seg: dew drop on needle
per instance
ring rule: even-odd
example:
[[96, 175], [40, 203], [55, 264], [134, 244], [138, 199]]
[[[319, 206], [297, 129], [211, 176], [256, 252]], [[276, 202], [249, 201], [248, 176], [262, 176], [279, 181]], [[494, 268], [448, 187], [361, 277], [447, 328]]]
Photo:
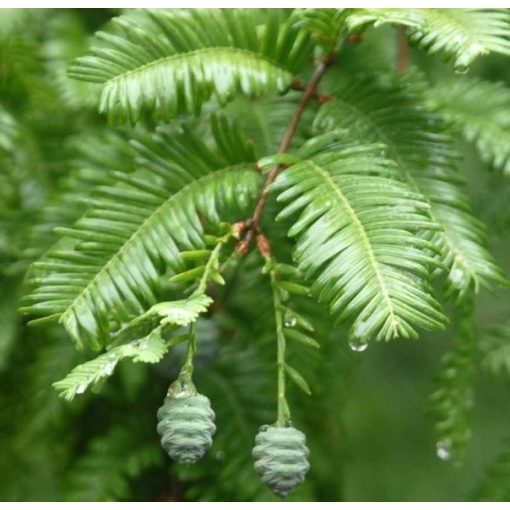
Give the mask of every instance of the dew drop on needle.
[[442, 440], [437, 442], [436, 447], [436, 452], [439, 459], [446, 461], [450, 459], [451, 458], [452, 450], [452, 445], [450, 441], [448, 440]]
[[368, 343], [366, 342], [361, 341], [357, 339], [355, 339], [348, 342], [351, 349], [352, 350], [358, 352], [362, 352], [366, 350], [368, 346]]
[[296, 326], [297, 322], [297, 318], [291, 313], [286, 313], [284, 317], [284, 323], [285, 327], [292, 328]]

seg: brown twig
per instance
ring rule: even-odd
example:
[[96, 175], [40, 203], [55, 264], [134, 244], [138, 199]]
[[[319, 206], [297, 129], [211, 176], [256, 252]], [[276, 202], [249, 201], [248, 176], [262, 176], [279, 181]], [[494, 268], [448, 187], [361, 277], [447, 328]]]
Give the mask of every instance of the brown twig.
[[406, 27], [401, 24], [398, 28], [398, 42], [397, 53], [396, 68], [397, 72], [402, 73], [405, 71], [408, 65], [409, 55], [409, 45], [406, 33]]
[[[327, 96], [322, 96], [317, 94], [316, 89], [319, 82], [327, 68], [333, 63], [334, 59], [332, 54], [327, 54], [319, 64], [305, 88], [303, 95], [293, 116], [288, 126], [277, 152], [279, 154], [287, 152], [291, 141], [296, 131], [299, 122], [303, 113], [311, 98], [315, 97], [320, 98], [324, 101]], [[255, 233], [260, 233], [260, 223], [262, 215], [267, 199], [269, 186], [273, 183], [283, 165], [275, 165], [268, 173], [248, 227], [244, 239], [239, 242], [236, 249], [243, 255], [248, 251], [251, 242]]]
[[[331, 95], [321, 94], [316, 91], [314, 91], [311, 97], [315, 99], [319, 104], [323, 104], [331, 100]], [[290, 88], [293, 90], [303, 92], [305, 91], [306, 87], [303, 83], [298, 80], [294, 80], [292, 83]]]

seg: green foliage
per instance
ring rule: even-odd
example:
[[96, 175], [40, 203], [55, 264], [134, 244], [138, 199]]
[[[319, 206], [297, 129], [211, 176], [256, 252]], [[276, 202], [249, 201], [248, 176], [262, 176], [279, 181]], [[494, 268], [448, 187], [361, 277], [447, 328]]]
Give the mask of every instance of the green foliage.
[[13, 152], [15, 143], [19, 137], [18, 133], [19, 129], [14, 118], [6, 111], [2, 109], [0, 113], [0, 121], [1, 131], [0, 146], [3, 153], [9, 153]]
[[493, 52], [510, 55], [510, 41], [508, 37], [508, 31], [510, 27], [510, 15], [506, 9], [423, 9], [421, 12], [424, 19], [416, 29], [411, 29], [410, 38], [431, 54], [443, 54], [453, 59], [456, 70], [460, 72], [465, 72], [469, 66], [478, 56]]
[[30, 261], [43, 256], [53, 245], [58, 246], [59, 242], [65, 245], [66, 241], [60, 241], [60, 237], [54, 230], [59, 227], [71, 227], [82, 215], [84, 211], [84, 205], [80, 200], [76, 200], [76, 194], [88, 194], [99, 185], [111, 185], [116, 181], [112, 171], [125, 172], [132, 172], [134, 168], [134, 152], [122, 133], [98, 129], [93, 133], [84, 133], [68, 139], [66, 145], [66, 152], [72, 154], [66, 162], [70, 171], [60, 179], [56, 187], [56, 192], [45, 202], [29, 232], [29, 240], [23, 254], [26, 259]]
[[401, 78], [361, 76], [353, 80], [338, 77], [332, 87], [334, 99], [321, 108], [315, 122], [319, 130], [348, 129], [350, 134], [362, 142], [377, 142], [385, 144], [388, 157], [395, 162], [401, 176], [413, 191], [421, 194], [430, 204], [430, 218], [440, 229], [427, 235], [439, 256], [440, 261], [448, 270], [445, 295], [457, 294], [462, 299], [473, 287], [476, 292], [480, 286], [490, 287], [495, 283], [505, 283], [502, 273], [486, 248], [486, 238], [483, 225], [472, 215], [468, 197], [462, 191], [463, 180], [456, 168], [458, 158], [443, 125], [437, 117], [423, 108], [423, 92], [426, 85], [413, 73]]
[[388, 8], [363, 8], [361, 9], [356, 9], [348, 16], [347, 21], [349, 28], [353, 30], [364, 29], [366, 25], [373, 24], [376, 28], [387, 23], [398, 24], [414, 27], [419, 27], [423, 22], [423, 9]]
[[474, 404], [474, 386], [479, 356], [475, 326], [473, 319], [473, 305], [467, 302], [457, 312], [455, 328], [450, 349], [441, 360], [441, 367], [436, 380], [436, 389], [430, 397], [430, 411], [436, 422], [436, 429], [438, 434], [437, 453], [440, 459], [445, 460], [453, 459], [455, 463], [462, 464], [465, 453], [471, 434], [470, 418], [471, 410]]
[[15, 301], [12, 300], [11, 296], [16, 290], [11, 286], [9, 287], [5, 286], [6, 293], [9, 297], [0, 299], [0, 372], [6, 368], [10, 352], [16, 339], [18, 324], [18, 320]]
[[474, 501], [497, 502], [507, 501], [510, 496], [510, 444], [510, 440], [507, 436], [501, 446], [501, 453], [492, 465], [488, 469], [486, 477], [474, 493]]
[[130, 340], [147, 336], [153, 330], [159, 327], [168, 330], [170, 326], [178, 326], [183, 327], [195, 322], [200, 314], [205, 312], [212, 302], [211, 298], [203, 294], [189, 296], [186, 300], [167, 302], [161, 302], [151, 307], [148, 311], [136, 318], [118, 331], [115, 337], [115, 343], [123, 343]]
[[501, 83], [488, 82], [475, 78], [464, 78], [442, 83], [428, 91], [427, 96], [431, 106], [439, 111], [448, 122], [453, 122], [468, 141], [475, 144], [483, 160], [506, 173], [510, 172], [510, 117], [509, 113], [510, 99], [510, 90]]
[[29, 228], [28, 224], [18, 228], [25, 218], [32, 219], [43, 201], [44, 178], [35, 172], [38, 163], [34, 148], [31, 143], [31, 135], [14, 116], [0, 105], [0, 265], [4, 260], [10, 263], [6, 266], [0, 266], [0, 272], [15, 273], [23, 269], [20, 258], [23, 244]]
[[36, 28], [37, 24], [42, 22], [48, 14], [46, 10], [42, 9], [29, 9], [7, 8], [3, 10], [0, 25], [0, 35], [2, 39], [6, 40], [19, 35], [20, 31], [27, 27], [32, 29]]
[[167, 351], [167, 346], [165, 342], [157, 332], [151, 332], [147, 337], [113, 348], [106, 353], [99, 356], [90, 361], [76, 367], [63, 379], [54, 383], [54, 387], [58, 391], [60, 395], [68, 400], [72, 400], [76, 395], [84, 393], [90, 385], [96, 385], [101, 379], [111, 376], [118, 362], [125, 358], [132, 358], [133, 362], [155, 363], [159, 362]]
[[[63, 228], [59, 231], [74, 241], [74, 249], [52, 251], [36, 267], [48, 272], [34, 280], [38, 288], [28, 298], [34, 303], [23, 309], [27, 312], [37, 313], [53, 319], [59, 318], [79, 347], [86, 342], [96, 350], [109, 342], [110, 321], [123, 322], [144, 311], [145, 306], [155, 304], [160, 287], [159, 278], [165, 270], [180, 271], [184, 266], [178, 250], [191, 250], [203, 247], [203, 220], [216, 224], [234, 211], [249, 210], [260, 181], [258, 175], [247, 165], [233, 165], [209, 148], [187, 129], [183, 135], [170, 137], [170, 133], [154, 138], [155, 150], [163, 150], [165, 155], [179, 154], [178, 159], [159, 166], [154, 164], [132, 174], [116, 174], [118, 181], [114, 186], [98, 186], [96, 195], [87, 201], [91, 207], [88, 213], [71, 228]], [[150, 146], [142, 145], [142, 158], [146, 159]], [[160, 156], [156, 153], [150, 155], [156, 160]]]
[[454, 60], [455, 68], [460, 72], [465, 72], [469, 66], [478, 56], [493, 52], [510, 55], [510, 40], [508, 34], [510, 27], [510, 15], [507, 9], [361, 9], [346, 20], [353, 29], [372, 22], [377, 26], [386, 23], [394, 23], [409, 26], [409, 38], [425, 49], [431, 54], [441, 54]]
[[333, 313], [341, 320], [354, 315], [356, 319], [350, 333], [352, 340], [362, 344], [373, 338], [386, 341], [396, 337], [417, 337], [415, 326], [431, 329], [441, 329], [446, 322], [438, 304], [431, 295], [427, 280], [430, 266], [434, 264], [433, 258], [425, 254], [431, 243], [413, 236], [418, 229], [429, 230], [435, 228], [425, 215], [428, 207], [422, 198], [396, 179], [396, 168], [386, 159], [379, 156], [381, 146], [349, 144], [320, 153], [320, 141], [311, 142], [301, 153], [303, 160], [293, 165], [278, 177], [274, 188], [280, 192], [277, 200], [288, 203], [278, 216], [284, 219], [297, 212], [302, 212], [288, 234], [298, 237], [294, 257], [303, 273], [313, 281], [312, 290], [320, 300], [328, 303]]
[[[242, 126], [242, 131], [248, 140], [252, 140], [256, 148], [257, 159], [268, 154], [273, 154], [277, 151], [280, 141], [283, 137], [289, 121], [297, 107], [301, 98], [300, 93], [290, 92], [284, 96], [277, 96], [263, 97], [254, 102], [241, 98], [228, 104], [225, 108], [225, 113], [227, 117], [232, 119], [233, 123]], [[314, 109], [315, 104], [310, 104], [303, 114], [303, 120], [298, 124], [296, 132], [291, 141], [291, 147], [297, 149], [311, 136], [311, 125], [313, 121]]]
[[55, 18], [48, 28], [53, 37], [45, 41], [44, 53], [46, 57], [45, 62], [51, 82], [51, 86], [55, 88], [60, 100], [71, 110], [76, 110], [80, 108], [95, 108], [99, 98], [99, 86], [67, 79], [67, 68], [72, 61], [86, 50], [87, 37], [88, 35], [82, 22], [74, 16], [66, 16], [61, 18]]
[[141, 441], [138, 427], [131, 425], [130, 429], [124, 425], [113, 428], [107, 433], [92, 440], [86, 453], [77, 460], [68, 483], [68, 489], [71, 501], [117, 501], [126, 499], [130, 491], [129, 483], [149, 467], [160, 466], [162, 463], [159, 446], [150, 440]]
[[[237, 92], [254, 97], [269, 91], [284, 91], [289, 87], [293, 73], [303, 64], [309, 54], [310, 47], [305, 37], [293, 27], [294, 18], [284, 11], [274, 10], [268, 11], [259, 23], [254, 22], [254, 14], [242, 9], [216, 11], [175, 9], [167, 11], [149, 11], [133, 12], [114, 19], [108, 32], [99, 32], [92, 46], [92, 55], [78, 59], [70, 71], [70, 76], [82, 80], [104, 83], [99, 110], [108, 113], [110, 120], [135, 122], [146, 115], [168, 120], [183, 112], [198, 114], [203, 104], [213, 95], [223, 105]], [[174, 94], [167, 94], [168, 89], [174, 90]]]
[[482, 356], [482, 366], [497, 375], [506, 375], [510, 374], [510, 326], [505, 324], [492, 327], [484, 336], [481, 346]]
[[311, 33], [315, 41], [323, 48], [328, 51], [333, 50], [338, 45], [341, 38], [342, 31], [346, 28], [346, 19], [349, 14], [349, 9], [336, 9], [332, 8], [326, 9], [301, 9], [299, 13], [301, 20], [297, 23]]
[[[306, 435], [311, 467], [303, 484], [289, 496], [291, 501], [466, 499], [473, 495], [473, 481], [486, 476], [475, 496], [482, 500], [506, 499], [508, 492], [507, 446], [485, 476], [480, 468], [492, 457], [487, 444], [507, 429], [505, 378], [491, 379], [489, 395], [484, 377], [476, 378], [478, 365], [505, 377], [510, 371], [506, 294], [493, 299], [480, 291], [508, 283], [490, 248], [507, 270], [509, 212], [504, 191], [508, 162], [508, 96], [509, 11], [504, 9], [339, 9], [326, 9], [7, 10], [0, 17], [0, 307], [0, 434], [7, 440], [0, 452], [0, 500], [111, 500], [268, 501], [276, 498], [258, 479], [251, 453], [261, 424], [291, 425]], [[156, 412], [170, 389], [190, 380], [210, 401], [217, 428], [210, 450], [193, 466], [177, 466], [158, 445]], [[453, 78], [451, 68], [412, 49], [406, 72], [395, 72], [395, 48], [405, 49], [404, 30], [411, 44], [451, 61], [460, 73], [482, 55], [468, 78]], [[422, 418], [423, 401], [446, 340], [430, 404], [436, 427]], [[470, 463], [470, 478], [434, 457], [435, 441], [439, 458]], [[427, 341], [378, 344], [371, 341], [418, 337]], [[280, 448], [263, 452], [277, 463], [281, 482]], [[180, 422], [183, 441], [193, 429], [186, 416]], [[165, 445], [172, 452], [176, 442], [170, 433]], [[25, 318], [15, 313], [20, 295]], [[489, 331], [478, 340], [476, 332], [481, 324]], [[475, 390], [480, 408], [470, 410]], [[471, 143], [482, 159], [471, 157]], [[382, 476], [365, 483], [375, 470]], [[308, 467], [302, 462], [298, 482]]]

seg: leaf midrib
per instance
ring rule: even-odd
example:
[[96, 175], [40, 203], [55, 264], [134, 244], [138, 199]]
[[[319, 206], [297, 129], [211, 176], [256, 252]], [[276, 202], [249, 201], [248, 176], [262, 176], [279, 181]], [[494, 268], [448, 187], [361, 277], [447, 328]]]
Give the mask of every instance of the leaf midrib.
[[155, 67], [163, 63], [169, 63], [173, 61], [185, 60], [188, 58], [209, 53], [219, 53], [223, 52], [237, 54], [243, 54], [264, 61], [270, 65], [283, 72], [290, 74], [284, 67], [261, 54], [250, 50], [239, 48], [219, 46], [213, 46], [215, 47], [202, 48], [173, 55], [165, 56], [119, 74], [112, 77], [105, 81], [105, 87], [109, 84], [126, 78], [131, 75], [140, 73], [151, 67]]
[[61, 315], [59, 322], [64, 322], [68, 316], [72, 313], [77, 303], [85, 297], [96, 284], [99, 279], [105, 274], [115, 261], [119, 260], [120, 258], [131, 245], [134, 241], [148, 226], [161, 211], [168, 206], [168, 204], [177, 199], [188, 190], [213, 175], [227, 173], [237, 168], [244, 168], [246, 165], [231, 165], [224, 168], [210, 172], [186, 185], [159, 205], [141, 224], [131, 235], [108, 260], [77, 296], [73, 300], [67, 308]]
[[398, 317], [395, 311], [392, 300], [379, 268], [379, 264], [377, 260], [369, 238], [363, 225], [349, 201], [337, 184], [325, 170], [312, 161], [307, 162], [319, 174], [338, 197], [343, 206], [347, 211], [358, 232], [365, 249], [379, 285], [383, 298], [387, 305], [391, 319], [391, 326], [395, 335], [398, 333]]
[[423, 192], [410, 172], [406, 167], [404, 159], [400, 155], [398, 147], [386, 134], [377, 123], [373, 120], [371, 116], [350, 103], [346, 102], [336, 96], [334, 101], [337, 101], [350, 110], [364, 119], [367, 124], [376, 132], [379, 139], [390, 149], [390, 156], [397, 164], [406, 180], [413, 190], [421, 194], [427, 201], [430, 205], [429, 215], [432, 220], [436, 223], [443, 226], [443, 231], [439, 232], [443, 237], [449, 249], [455, 258], [465, 269], [466, 273], [468, 273], [476, 284], [478, 284], [478, 277], [475, 271], [472, 270], [461, 253], [459, 248], [457, 248], [455, 242], [450, 236], [448, 229], [439, 221], [434, 213], [434, 205], [427, 195]]

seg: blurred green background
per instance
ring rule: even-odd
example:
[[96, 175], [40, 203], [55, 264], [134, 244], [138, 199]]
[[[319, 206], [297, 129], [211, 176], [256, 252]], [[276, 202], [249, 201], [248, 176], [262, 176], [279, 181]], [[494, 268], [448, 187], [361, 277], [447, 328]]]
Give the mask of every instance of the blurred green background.
[[[174, 352], [156, 368], [124, 363], [97, 394], [87, 395], [70, 403], [59, 400], [51, 385], [87, 355], [79, 354], [59, 327], [27, 328], [25, 319], [16, 312], [28, 265], [55, 241], [52, 227], [71, 223], [77, 213], [76, 197], [100, 182], [108, 168], [130, 159], [122, 142], [130, 133], [109, 128], [96, 112], [97, 90], [66, 78], [66, 67], [72, 59], [84, 52], [89, 36], [119, 11], [78, 9], [34, 10], [1, 9], [0, 20], [0, 500], [147, 500], [152, 501], [197, 500], [274, 500], [269, 491], [260, 485], [251, 463], [250, 450], [258, 426], [273, 419], [272, 334], [263, 319], [272, 313], [261, 305], [263, 289], [249, 297], [249, 287], [256, 289], [261, 270], [256, 260], [247, 260], [245, 274], [224, 297], [225, 308], [200, 323], [200, 352], [196, 383], [210, 398], [218, 416], [219, 430], [212, 450], [201, 464], [191, 467], [174, 467], [158, 445], [155, 414], [167, 387], [178, 371], [179, 361]], [[290, 389], [296, 424], [308, 435], [312, 468], [305, 484], [290, 497], [293, 501], [345, 501], [473, 500], [485, 489], [485, 498], [500, 498], [510, 490], [510, 463], [498, 480], [500, 493], [487, 490], [489, 468], [503, 452], [510, 416], [509, 379], [478, 367], [471, 416], [472, 434], [463, 465], [438, 459], [433, 419], [425, 413], [442, 357], [451, 342], [451, 328], [441, 334], [424, 334], [420, 340], [374, 344], [361, 354], [348, 350], [345, 331], [332, 329], [328, 319], [323, 319], [324, 346], [321, 353], [298, 361], [312, 383], [313, 397], [305, 397]], [[470, 146], [460, 144], [462, 172], [466, 177], [476, 216], [487, 224], [492, 253], [510, 275], [510, 199], [508, 177], [483, 164]], [[397, 42], [393, 29], [369, 30], [362, 44], [345, 49], [344, 61], [347, 71], [385, 71], [393, 67]], [[510, 303], [508, 290], [495, 295], [481, 293], [477, 301], [477, 326], [481, 343], [489, 327], [506, 322]], [[469, 74], [510, 84], [509, 60], [497, 56], [479, 59]], [[411, 59], [433, 82], [453, 75], [451, 67], [412, 48]]]

